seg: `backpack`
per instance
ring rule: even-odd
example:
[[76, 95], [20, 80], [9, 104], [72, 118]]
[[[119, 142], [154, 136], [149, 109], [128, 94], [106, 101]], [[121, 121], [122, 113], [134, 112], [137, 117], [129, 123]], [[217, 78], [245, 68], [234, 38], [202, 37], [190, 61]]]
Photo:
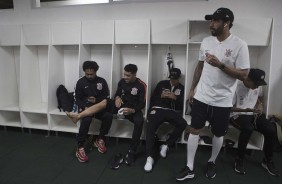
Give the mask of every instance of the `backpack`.
[[276, 146], [276, 147], [280, 147], [280, 151], [282, 147], [282, 118], [276, 115], [273, 115], [272, 117], [271, 115], [269, 121], [275, 124], [276, 128], [277, 137], [277, 141], [279, 145], [280, 146]]
[[57, 100], [58, 104], [58, 106], [57, 106], [61, 113], [61, 108], [64, 112], [65, 111], [71, 112], [74, 104], [74, 99], [73, 94], [74, 94], [73, 92], [69, 93], [67, 89], [66, 89], [64, 85], [59, 85], [59, 86], [56, 91]]

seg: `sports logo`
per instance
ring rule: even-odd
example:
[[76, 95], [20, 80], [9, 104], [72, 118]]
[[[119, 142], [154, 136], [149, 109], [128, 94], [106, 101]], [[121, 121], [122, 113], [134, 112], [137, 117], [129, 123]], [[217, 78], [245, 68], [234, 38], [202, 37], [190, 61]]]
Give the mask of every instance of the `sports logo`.
[[230, 49], [226, 49], [225, 55], [226, 57], [230, 57], [232, 53], [232, 50]]
[[181, 91], [180, 89], [176, 89], [174, 93], [176, 95], [180, 95]]
[[97, 83], [97, 88], [98, 90], [102, 90], [103, 86], [102, 87], [102, 83]]
[[133, 89], [132, 87], [131, 94], [133, 95], [137, 95], [137, 93], [138, 89], [134, 87]]

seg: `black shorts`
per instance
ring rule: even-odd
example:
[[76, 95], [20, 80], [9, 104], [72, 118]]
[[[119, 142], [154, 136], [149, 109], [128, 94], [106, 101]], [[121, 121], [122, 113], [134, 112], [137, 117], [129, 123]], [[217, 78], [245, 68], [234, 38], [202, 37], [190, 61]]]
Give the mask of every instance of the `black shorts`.
[[209, 121], [211, 127], [211, 131], [215, 136], [220, 137], [226, 135], [228, 128], [231, 107], [221, 107], [211, 106], [201, 102], [195, 99], [193, 99], [192, 109], [191, 114], [192, 117], [191, 122], [191, 127], [195, 129], [200, 129], [204, 127], [207, 120], [208, 121]]

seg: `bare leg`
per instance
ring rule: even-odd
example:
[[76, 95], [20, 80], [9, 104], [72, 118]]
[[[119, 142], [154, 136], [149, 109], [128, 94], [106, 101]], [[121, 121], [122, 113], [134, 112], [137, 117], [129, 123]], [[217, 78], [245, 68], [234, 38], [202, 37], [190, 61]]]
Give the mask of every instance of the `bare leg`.
[[76, 123], [81, 119], [87, 116], [89, 116], [97, 113], [102, 110], [106, 108], [107, 102], [107, 100], [105, 99], [99, 103], [93, 105], [89, 107], [83, 111], [78, 114], [75, 114], [70, 112], [66, 112], [66, 115], [75, 123]]

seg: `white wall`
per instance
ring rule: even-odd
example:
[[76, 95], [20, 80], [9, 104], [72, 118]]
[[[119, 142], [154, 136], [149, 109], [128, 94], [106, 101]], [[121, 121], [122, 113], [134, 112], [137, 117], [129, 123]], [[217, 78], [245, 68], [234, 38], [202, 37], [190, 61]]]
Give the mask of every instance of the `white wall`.
[[270, 89], [274, 89], [268, 96], [276, 96], [269, 103], [269, 113], [278, 113], [282, 114], [282, 85], [279, 85], [282, 78], [281, 72], [282, 68], [282, 64], [280, 54], [280, 50], [282, 47], [282, 35], [280, 34], [282, 29], [282, 0], [213, 0], [194, 2], [147, 3], [104, 5], [84, 5], [63, 7], [43, 8], [33, 8], [32, 4], [33, 0], [14, 0], [14, 10], [4, 10], [0, 11], [0, 24], [15, 24], [38, 23], [47, 23], [92, 20], [96, 20], [141, 19], [204, 19], [204, 15], [208, 13], [212, 13], [219, 7], [227, 7], [234, 11], [236, 22], [236, 18], [258, 18], [260, 17], [273, 18], [274, 22], [273, 30], [272, 57], [269, 78], [274, 82], [269, 84]]

